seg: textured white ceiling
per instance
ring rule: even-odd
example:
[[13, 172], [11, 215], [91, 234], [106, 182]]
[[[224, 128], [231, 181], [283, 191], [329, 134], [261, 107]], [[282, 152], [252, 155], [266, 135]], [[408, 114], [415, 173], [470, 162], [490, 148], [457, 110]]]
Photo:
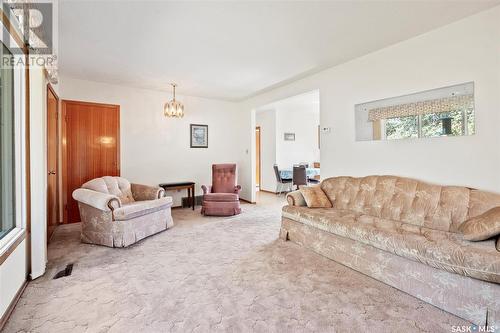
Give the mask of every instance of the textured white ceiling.
[[233, 100], [239, 100], [305, 75], [349, 60], [423, 33], [498, 4], [500, 1], [390, 1], [256, 2], [207, 2], [121, 1], [62, 1], [59, 5], [59, 62], [61, 74], [70, 77], [157, 90], [170, 91], [169, 82], [179, 83], [178, 94]]

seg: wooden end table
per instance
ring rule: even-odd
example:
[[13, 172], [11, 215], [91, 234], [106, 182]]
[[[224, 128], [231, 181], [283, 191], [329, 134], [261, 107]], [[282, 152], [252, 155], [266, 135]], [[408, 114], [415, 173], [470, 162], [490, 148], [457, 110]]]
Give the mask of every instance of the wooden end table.
[[171, 190], [178, 190], [187, 189], [189, 202], [192, 207], [193, 211], [195, 208], [195, 182], [188, 181], [186, 182], [181, 182], [163, 183], [158, 185], [166, 191]]

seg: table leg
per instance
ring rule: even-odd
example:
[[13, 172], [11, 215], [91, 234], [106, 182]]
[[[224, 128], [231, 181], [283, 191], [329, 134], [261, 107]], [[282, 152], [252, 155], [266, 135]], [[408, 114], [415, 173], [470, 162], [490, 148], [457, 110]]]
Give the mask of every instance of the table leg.
[[192, 209], [195, 210], [195, 188], [193, 184], [191, 189], [192, 197]]

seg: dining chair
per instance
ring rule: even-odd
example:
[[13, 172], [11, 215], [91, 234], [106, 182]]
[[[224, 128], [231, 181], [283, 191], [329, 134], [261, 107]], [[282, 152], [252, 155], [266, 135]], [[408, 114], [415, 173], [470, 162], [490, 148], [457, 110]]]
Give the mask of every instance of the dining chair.
[[281, 178], [281, 174], [280, 172], [277, 164], [274, 164], [273, 167], [275, 174], [277, 185], [276, 189], [276, 193], [279, 195], [284, 192], [282, 191], [287, 188], [291, 191], [292, 179], [283, 179]]
[[301, 185], [306, 185], [308, 184], [307, 180], [307, 176], [306, 167], [302, 165], [300, 166], [294, 166], [293, 169], [293, 173], [292, 184], [293, 186], [297, 186], [297, 190]]

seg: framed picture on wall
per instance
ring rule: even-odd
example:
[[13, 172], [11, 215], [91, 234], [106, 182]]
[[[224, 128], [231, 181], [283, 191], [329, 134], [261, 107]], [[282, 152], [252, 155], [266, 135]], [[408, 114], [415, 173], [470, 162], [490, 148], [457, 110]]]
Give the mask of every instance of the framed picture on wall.
[[208, 148], [208, 125], [190, 124], [190, 147], [193, 148]]

